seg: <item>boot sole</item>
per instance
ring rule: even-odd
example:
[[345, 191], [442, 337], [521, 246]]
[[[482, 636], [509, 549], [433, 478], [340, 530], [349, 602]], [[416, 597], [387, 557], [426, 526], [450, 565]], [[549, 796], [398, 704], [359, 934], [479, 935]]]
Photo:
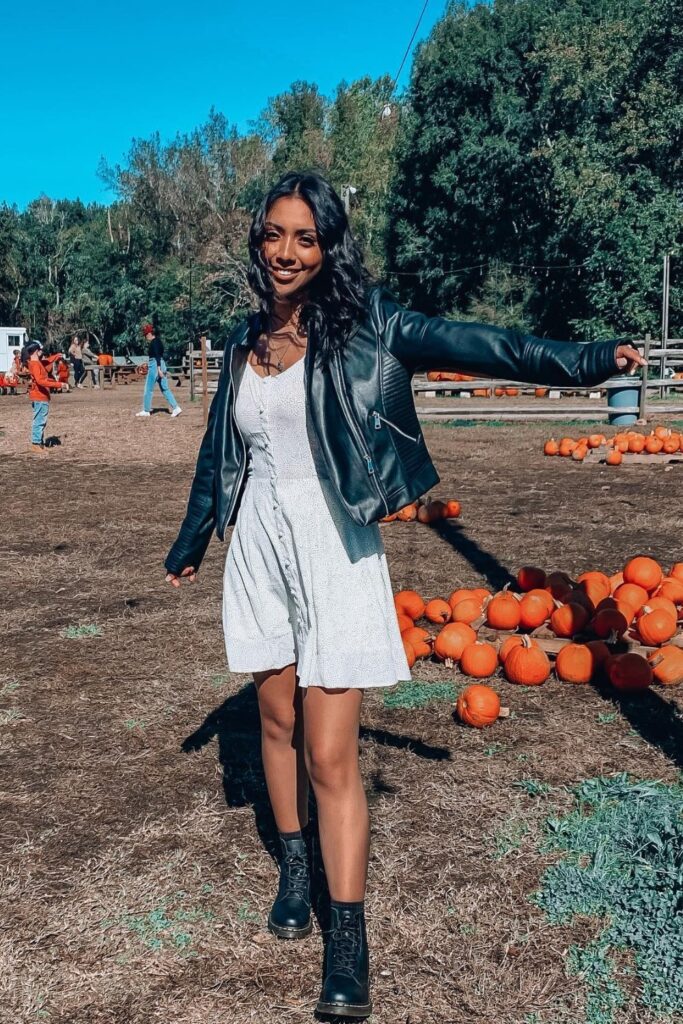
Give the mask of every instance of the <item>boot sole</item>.
[[279, 938], [294, 940], [304, 938], [310, 934], [313, 929], [313, 925], [312, 921], [301, 928], [288, 928], [274, 924], [269, 916], [267, 925], [270, 932]]
[[316, 1012], [334, 1016], [345, 1017], [366, 1018], [370, 1016], [372, 1012], [372, 1003], [362, 1004], [355, 1004], [327, 1003], [320, 1001], [316, 1007]]

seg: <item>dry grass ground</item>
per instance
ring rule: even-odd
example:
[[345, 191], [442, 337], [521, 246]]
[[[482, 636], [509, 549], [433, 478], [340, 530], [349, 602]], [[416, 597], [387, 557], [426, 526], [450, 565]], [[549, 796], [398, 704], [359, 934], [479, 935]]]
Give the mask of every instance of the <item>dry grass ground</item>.
[[[136, 385], [103, 392], [79, 392], [53, 400], [48, 432], [62, 441], [44, 461], [25, 455], [30, 411], [26, 398], [0, 398], [2, 470], [0, 707], [2, 778], [0, 1021], [56, 1021], [77, 1024], [235, 1024], [309, 1021], [318, 989], [322, 943], [319, 929], [303, 943], [278, 943], [263, 927], [276, 880], [270, 819], [260, 766], [257, 714], [249, 678], [226, 673], [220, 628], [220, 586], [224, 549], [214, 541], [196, 586], [177, 593], [163, 583], [162, 560], [181, 518], [201, 430], [201, 409], [185, 400], [183, 416], [134, 420], [142, 389]], [[576, 1024], [583, 1020], [583, 988], [565, 973], [566, 949], [596, 932], [594, 921], [552, 928], [528, 900], [550, 859], [538, 850], [541, 823], [552, 811], [570, 806], [569, 787], [584, 778], [624, 771], [671, 781], [681, 768], [681, 696], [659, 690], [639, 702], [614, 703], [591, 688], [566, 688], [553, 681], [530, 693], [493, 680], [515, 715], [483, 733], [455, 725], [447, 700], [415, 711], [385, 707], [382, 692], [369, 691], [364, 700], [361, 763], [371, 805], [373, 839], [368, 899], [376, 1024]], [[596, 567], [614, 571], [634, 551], [649, 551], [666, 563], [681, 557], [679, 472], [578, 466], [540, 456], [543, 426], [431, 428], [425, 434], [443, 478], [438, 493], [463, 501], [463, 523], [438, 530], [394, 524], [383, 529], [395, 589], [412, 585], [432, 597], [458, 585], [500, 584], [524, 561], [575, 572]], [[461, 685], [457, 671], [420, 663], [415, 679]], [[631, 1001], [615, 1018], [621, 1024], [645, 1024], [650, 1018]], [[88, 627], [91, 635], [63, 636], [69, 627]]]

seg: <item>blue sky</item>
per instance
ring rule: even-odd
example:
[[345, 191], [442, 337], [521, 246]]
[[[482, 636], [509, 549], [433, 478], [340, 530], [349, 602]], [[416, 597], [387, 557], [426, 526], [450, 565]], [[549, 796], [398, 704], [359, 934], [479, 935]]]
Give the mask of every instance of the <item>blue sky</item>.
[[[297, 80], [315, 82], [323, 94], [331, 95], [340, 80], [396, 73], [424, 0], [351, 0], [301, 3], [197, 0], [193, 3], [176, 0], [100, 0], [68, 0], [61, 4], [44, 0], [25, 0], [4, 5], [2, 32], [5, 65], [0, 103], [0, 201], [22, 206], [39, 195], [106, 202], [110, 197], [95, 174], [101, 155], [113, 163], [122, 161], [133, 137], [147, 137], [157, 129], [165, 139], [200, 124], [214, 105], [243, 131], [272, 97]], [[430, 0], [416, 42], [425, 38], [446, 7], [446, 0]], [[410, 59], [399, 80], [399, 88], [409, 81]], [[9, 57], [17, 62], [11, 74]]]

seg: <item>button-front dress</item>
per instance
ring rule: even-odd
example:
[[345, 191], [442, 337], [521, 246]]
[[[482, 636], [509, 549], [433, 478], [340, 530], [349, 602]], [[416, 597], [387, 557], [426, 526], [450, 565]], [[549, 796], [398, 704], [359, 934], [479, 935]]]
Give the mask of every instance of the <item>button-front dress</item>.
[[384, 548], [378, 525], [360, 526], [351, 519], [337, 495], [306, 417], [304, 362], [302, 358], [279, 375], [261, 377], [248, 361], [237, 392], [234, 416], [247, 449], [247, 480], [228, 552], [224, 577], [223, 624], [229, 669], [236, 672], [259, 672], [296, 663], [300, 687], [355, 688], [385, 687], [411, 678], [399, 631]]

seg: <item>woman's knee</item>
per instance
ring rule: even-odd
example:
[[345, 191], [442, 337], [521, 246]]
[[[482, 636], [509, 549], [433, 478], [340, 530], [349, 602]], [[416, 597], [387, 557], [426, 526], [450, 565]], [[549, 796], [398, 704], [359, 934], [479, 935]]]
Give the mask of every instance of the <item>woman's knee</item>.
[[297, 717], [294, 704], [282, 701], [269, 701], [260, 695], [259, 702], [262, 736], [267, 741], [275, 743], [291, 743], [297, 728]]
[[337, 742], [324, 742], [308, 741], [305, 745], [304, 751], [307, 771], [313, 785], [325, 788], [341, 788], [356, 780], [358, 773], [358, 752], [356, 743], [345, 747]]

